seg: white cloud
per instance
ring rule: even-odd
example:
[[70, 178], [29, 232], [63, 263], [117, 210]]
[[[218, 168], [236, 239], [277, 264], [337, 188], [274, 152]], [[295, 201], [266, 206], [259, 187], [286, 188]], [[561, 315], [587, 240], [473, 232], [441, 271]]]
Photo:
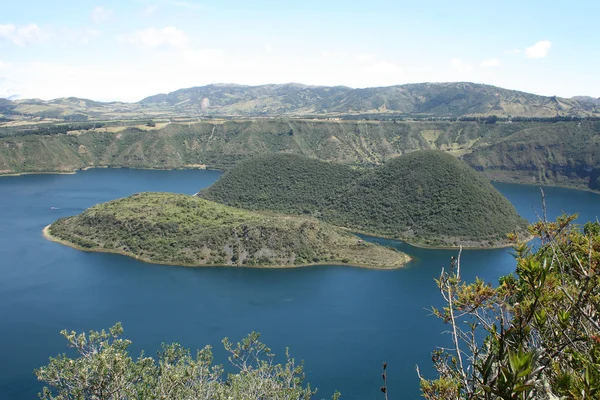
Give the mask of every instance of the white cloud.
[[91, 19], [93, 23], [98, 24], [108, 22], [114, 20], [114, 14], [113, 10], [106, 8], [102, 6], [98, 6], [93, 9], [93, 10], [91, 14]]
[[391, 62], [380, 61], [368, 66], [368, 70], [373, 73], [382, 74], [386, 74], [401, 73], [403, 68]]
[[530, 47], [526, 48], [525, 53], [527, 58], [537, 59], [546, 57], [552, 45], [551, 41], [546, 40], [542, 41], [539, 41]]
[[182, 49], [187, 47], [190, 41], [189, 37], [180, 29], [173, 27], [166, 27], [162, 29], [150, 28], [136, 31], [121, 38], [125, 41], [145, 49], [168, 48], [175, 48]]
[[272, 48], [271, 44], [266, 44], [265, 47], [265, 51], [270, 54], [273, 53], [273, 46]]
[[1, 59], [0, 61], [0, 70], [9, 68], [10, 66], [11, 65], [7, 63], [2, 61]]
[[339, 51], [335, 52], [334, 51], [324, 50], [326, 51], [321, 51], [321, 57], [327, 59], [342, 59], [346, 57], [346, 54], [343, 52]]
[[201, 5], [192, 1], [171, 1], [170, 4], [180, 7], [185, 8], [192, 10], [197, 10], [201, 8]]
[[522, 51], [521, 49], [513, 48], [514, 49], [506, 50], [504, 51], [504, 55], [517, 55], [522, 53]]
[[451, 60], [451, 64], [452, 68], [460, 72], [469, 72], [473, 71], [473, 66], [463, 61], [462, 59], [458, 58], [452, 58]]
[[361, 62], [367, 62], [375, 60], [376, 57], [375, 54], [369, 53], [360, 53], [355, 56], [356, 60], [357, 60]]
[[487, 59], [482, 61], [481, 64], [482, 67], [495, 67], [500, 65], [500, 60], [496, 58], [492, 59]]
[[224, 55], [224, 51], [220, 49], [196, 49], [194, 50], [187, 50], [183, 52], [182, 57], [184, 62], [189, 65], [214, 65], [222, 63]]
[[160, 7], [156, 4], [152, 4], [147, 6], [146, 6], [144, 10], [143, 11], [143, 15], [148, 16], [150, 16], [154, 14], [159, 8]]
[[0, 25], [0, 40], [6, 40], [18, 46], [24, 46], [32, 44], [40, 43], [49, 39], [51, 36], [50, 32], [44, 30], [36, 24], [33, 24], [18, 26], [12, 24]]

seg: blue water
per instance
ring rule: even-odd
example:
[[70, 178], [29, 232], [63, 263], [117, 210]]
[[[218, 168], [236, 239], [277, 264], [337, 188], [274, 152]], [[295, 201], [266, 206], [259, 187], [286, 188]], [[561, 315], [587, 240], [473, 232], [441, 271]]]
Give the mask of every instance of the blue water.
[[[448, 344], [444, 325], [425, 310], [433, 304], [440, 304], [440, 298], [433, 280], [456, 251], [418, 249], [402, 243], [376, 239], [382, 243], [395, 246], [414, 257], [414, 261], [402, 270], [385, 271], [333, 266], [277, 270], [218, 268], [193, 269], [146, 264], [119, 255], [84, 253], [43, 239], [41, 229], [60, 217], [76, 214], [97, 203], [143, 191], [165, 191], [192, 194], [218, 179], [221, 173], [214, 171], [158, 171], [101, 169], [81, 172], [74, 175], [36, 175], [0, 178], [0, 399], [33, 399], [41, 387], [31, 371], [47, 362], [49, 357], [66, 351], [60, 329], [83, 331], [106, 328], [121, 320], [135, 356], [142, 349], [153, 355], [162, 342], [178, 342], [193, 349], [213, 344], [218, 363], [227, 363], [219, 341], [226, 336], [236, 340], [253, 331], [261, 332], [263, 340], [279, 355], [288, 346], [296, 359], [304, 359], [307, 380], [320, 389], [319, 397], [329, 397], [334, 390], [341, 390], [344, 399], [380, 399], [380, 368], [382, 360], [388, 363], [390, 397], [398, 399], [419, 398], [416, 364], [428, 375], [432, 375], [430, 353], [436, 346]], [[462, 262], [463, 277], [469, 279], [479, 276], [493, 282], [514, 269], [514, 262], [507, 249], [464, 251]], [[580, 214], [580, 221], [595, 220], [600, 214], [600, 196], [594, 193], [546, 187], [549, 218], [564, 212]], [[534, 208], [541, 212], [539, 189], [533, 186], [497, 184], [497, 188], [510, 199], [522, 215], [532, 221], [536, 219]]]

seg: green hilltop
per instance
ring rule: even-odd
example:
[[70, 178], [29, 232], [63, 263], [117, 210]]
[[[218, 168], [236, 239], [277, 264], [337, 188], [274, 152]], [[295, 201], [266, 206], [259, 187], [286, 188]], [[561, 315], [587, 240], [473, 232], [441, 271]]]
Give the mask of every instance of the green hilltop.
[[506, 234], [513, 232], [524, 232], [528, 223], [518, 215], [512, 204], [483, 177], [463, 162], [446, 153], [431, 150], [414, 152], [394, 159], [371, 171], [360, 179], [333, 204], [327, 220], [355, 229], [427, 245], [441, 245], [492, 246], [506, 243]]
[[[262, 156], [241, 163], [226, 173], [214, 185], [199, 192], [198, 196], [222, 203], [253, 210], [268, 210], [299, 214], [310, 214], [330, 223], [365, 233], [406, 240], [412, 243], [431, 246], [456, 246], [460, 244], [471, 247], [483, 247], [507, 244], [506, 235], [515, 231], [524, 232], [527, 222], [519, 217], [514, 208], [487, 180], [463, 162], [448, 154], [438, 151], [417, 151], [389, 161], [381, 166], [364, 172], [355, 171], [348, 167], [290, 155]], [[307, 174], [300, 171], [311, 171]]]
[[217, 201], [231, 206], [254, 210], [274, 210], [285, 213], [318, 215], [321, 211], [342, 195], [355, 180], [364, 174], [364, 172], [346, 165], [331, 162], [327, 162], [294, 154], [267, 154], [249, 158], [241, 162], [234, 168], [226, 172], [220, 179], [207, 189], [203, 189], [198, 195], [209, 200]]
[[129, 197], [112, 201], [94, 206], [76, 216], [59, 219], [45, 230], [46, 237], [82, 250], [118, 253], [134, 257], [149, 262], [188, 266], [226, 265], [235, 266], [287, 267], [314, 264], [347, 264], [372, 268], [397, 268], [409, 262], [409, 257], [393, 249], [365, 242], [348, 232], [312, 218], [253, 212], [237, 209], [188, 195], [161, 193], [141, 193]]

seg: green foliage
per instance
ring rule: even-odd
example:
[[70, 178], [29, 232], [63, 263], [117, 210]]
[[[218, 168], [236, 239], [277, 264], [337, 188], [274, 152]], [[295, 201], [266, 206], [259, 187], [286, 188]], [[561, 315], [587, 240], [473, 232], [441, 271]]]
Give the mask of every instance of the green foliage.
[[319, 215], [323, 209], [327, 207], [347, 190], [350, 185], [364, 173], [348, 166], [290, 154], [270, 154], [250, 158], [237, 164], [235, 168], [228, 171], [216, 182], [209, 188], [201, 190], [198, 195], [209, 200], [217, 201], [231, 206], [244, 208], [252, 210], [273, 210], [286, 213]]
[[[515, 273], [502, 278], [495, 289], [479, 280], [469, 285], [460, 280], [460, 258], [453, 259], [450, 271], [443, 271], [437, 283], [446, 302], [443, 310], [434, 309], [434, 314], [451, 326], [454, 350], [435, 350], [433, 358], [439, 377], [430, 381], [421, 376], [421, 387], [424, 397], [430, 399], [511, 399], [598, 398], [600, 394], [600, 250], [600, 223], [586, 223], [583, 230], [571, 223], [576, 217], [563, 215], [554, 222], [541, 221], [529, 227], [530, 232], [543, 242], [536, 251], [524, 242], [517, 242], [515, 248], [517, 267]], [[466, 329], [462, 328], [461, 321], [467, 321]]]
[[[476, 170], [481, 170], [488, 179], [511, 182], [552, 184], [594, 189], [600, 189], [600, 122], [589, 121], [549, 123], [501, 122], [490, 124], [475, 122], [452, 122], [334, 121], [291, 119], [257, 119], [241, 121], [171, 123], [160, 129], [145, 130], [129, 129], [118, 132], [107, 132], [103, 129], [86, 129], [102, 123], [110, 130], [115, 125], [127, 126], [133, 121], [115, 121], [84, 124], [45, 124], [0, 128], [0, 145], [0, 173], [72, 171], [85, 167], [108, 166], [115, 167], [176, 169], [203, 164], [212, 168], [229, 169], [239, 162], [251, 156], [282, 153], [299, 154], [325, 161], [363, 167], [372, 167], [396, 156], [420, 149], [440, 149], [460, 157]], [[78, 135], [47, 134], [53, 132], [64, 132], [67, 125], [84, 132]], [[136, 123], [147, 123], [145, 119]]]
[[329, 221], [338, 221], [346, 226], [382, 235], [396, 237], [425, 244], [438, 244], [451, 245], [457, 242], [467, 245], [487, 245], [490, 240], [495, 244], [503, 241], [507, 233], [524, 230], [527, 222], [519, 217], [511, 203], [487, 181], [464, 163], [452, 156], [438, 151], [419, 151], [392, 160], [363, 177], [335, 203]]
[[191, 196], [165, 193], [142, 193], [94, 206], [77, 216], [60, 219], [50, 226], [50, 232], [52, 236], [84, 250], [115, 252], [133, 256], [151, 262], [193, 266], [204, 265], [267, 266], [275, 267], [300, 265], [319, 262], [340, 263], [346, 258], [350, 264], [377, 267], [398, 267], [409, 261], [407, 256], [392, 249], [372, 244], [365, 244], [355, 236], [340, 229], [308, 217], [296, 217], [245, 211]]
[[268, 210], [299, 214], [309, 213], [326, 221], [366, 233], [398, 238], [427, 245], [454, 245], [458, 242], [473, 246], [503, 243], [507, 233], [524, 230], [526, 222], [518, 216], [513, 206], [488, 182], [465, 164], [454, 157], [437, 151], [422, 151], [408, 154], [390, 161], [382, 166], [366, 172], [352, 170], [348, 167], [290, 155], [262, 156], [243, 162], [225, 174], [212, 186], [200, 192], [200, 196], [226, 204], [253, 210]]
[[[67, 339], [69, 347], [77, 352], [78, 357], [71, 358], [64, 354], [51, 358], [49, 364], [35, 371], [36, 377], [47, 385], [39, 396], [43, 399], [103, 399], [207, 399], [222, 400], [237, 399], [244, 400], [267, 399], [309, 399], [317, 393], [308, 384], [304, 384], [303, 364], [297, 364], [286, 349], [284, 364], [277, 364], [271, 350], [259, 341], [259, 335], [253, 332], [236, 345], [226, 339], [222, 340], [226, 351], [230, 354], [229, 360], [235, 371], [224, 376], [223, 366], [213, 364], [213, 354], [209, 345], [192, 356], [190, 351], [176, 343], [163, 346], [156, 359], [141, 354], [135, 361], [128, 352], [131, 341], [121, 338], [123, 330], [119, 322], [108, 331], [92, 331], [87, 335], [64, 330], [60, 333]], [[339, 392], [331, 398], [339, 399]]]

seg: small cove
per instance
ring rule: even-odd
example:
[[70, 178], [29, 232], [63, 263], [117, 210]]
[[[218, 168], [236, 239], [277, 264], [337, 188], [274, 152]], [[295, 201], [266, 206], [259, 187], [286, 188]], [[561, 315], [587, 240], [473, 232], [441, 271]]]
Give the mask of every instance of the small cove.
[[[254, 330], [262, 333], [262, 339], [279, 355], [289, 346], [295, 359], [304, 359], [308, 382], [320, 388], [319, 398], [329, 397], [334, 390], [341, 390], [344, 399], [380, 399], [380, 363], [388, 361], [390, 397], [419, 398], [415, 364], [426, 374], [431, 373], [430, 351], [447, 343], [446, 328], [425, 309], [440, 302], [433, 280], [457, 251], [418, 248], [399, 242], [374, 238], [370, 240], [394, 246], [414, 258], [404, 269], [385, 271], [335, 266], [321, 266], [293, 269], [184, 268], [147, 264], [119, 255], [81, 252], [43, 239], [41, 230], [59, 217], [77, 214], [97, 203], [144, 191], [161, 191], [193, 194], [217, 180], [221, 172], [200, 170], [168, 171], [98, 169], [79, 172], [74, 175], [27, 175], [0, 179], [0, 332], [0, 398], [21, 399], [35, 398], [39, 388], [32, 371], [47, 362], [47, 358], [67, 350], [58, 331], [65, 329], [76, 331], [107, 328], [118, 321], [123, 322], [126, 337], [133, 341], [132, 353], [135, 357], [141, 349], [153, 355], [162, 342], [179, 342], [194, 350], [209, 344], [214, 346], [217, 362], [226, 363], [219, 341], [226, 336], [236, 340]], [[600, 216], [600, 194], [557, 188], [545, 188], [549, 219], [563, 212], [580, 214], [580, 223]], [[462, 262], [463, 274], [468, 281], [478, 276], [495, 283], [499, 277], [512, 271], [515, 265], [508, 249], [464, 251]], [[532, 222], [541, 211], [539, 189], [533, 186], [496, 183], [496, 187], [514, 204], [520, 214]]]

